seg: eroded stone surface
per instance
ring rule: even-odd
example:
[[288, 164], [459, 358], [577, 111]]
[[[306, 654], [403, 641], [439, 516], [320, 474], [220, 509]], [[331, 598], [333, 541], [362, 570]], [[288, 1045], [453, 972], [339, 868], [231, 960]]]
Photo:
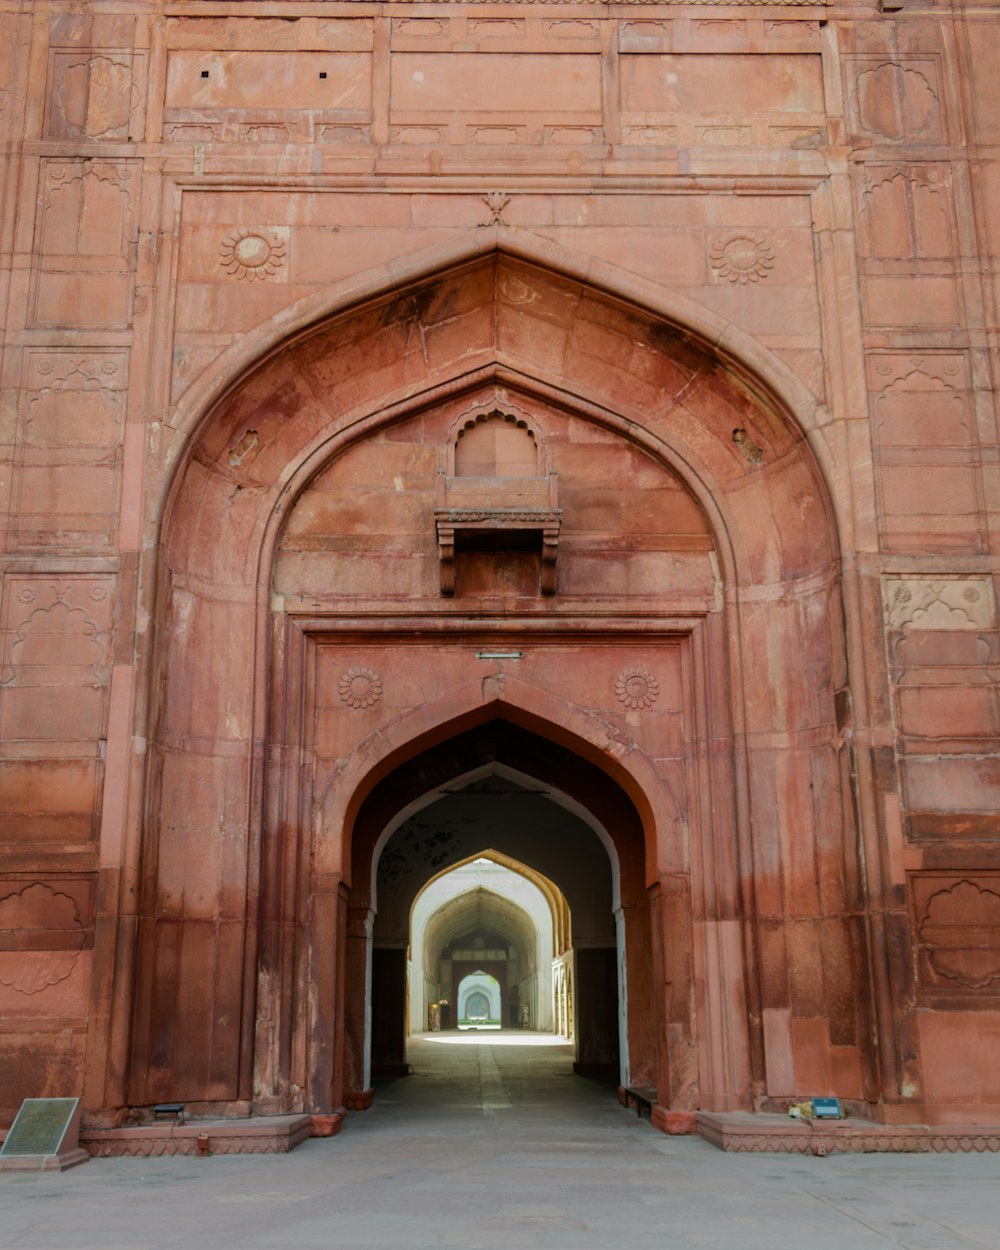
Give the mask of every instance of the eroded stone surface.
[[[592, 5], [438, 3], [377, 13], [334, 2], [291, 20], [280, 0], [243, 14], [164, 14], [153, 4], [23, 8], [0, 0], [0, 226], [5, 345], [0, 382], [0, 838], [0, 1049], [9, 1117], [23, 1095], [80, 1095], [94, 1123], [112, 1124], [155, 1101], [185, 1099], [209, 1114], [331, 1113], [367, 1103], [366, 938], [405, 943], [404, 912], [371, 915], [382, 835], [458, 778], [503, 766], [561, 795], [612, 851], [594, 897], [618, 889], [629, 993], [624, 1016], [633, 1083], [657, 1088], [664, 1126], [831, 1093], [878, 1121], [951, 1125], [1000, 1121], [996, 1071], [999, 758], [992, 327], [999, 231], [995, 90], [1000, 41], [986, 13], [843, 13], [814, 5], [650, 5], [612, 16]], [[580, 949], [580, 1062], [610, 1063], [616, 955], [605, 932]], [[469, 809], [472, 845], [532, 858], [512, 831]], [[953, 28], [970, 48], [967, 79], [954, 67]], [[403, 1015], [376, 986], [375, 1013]]]

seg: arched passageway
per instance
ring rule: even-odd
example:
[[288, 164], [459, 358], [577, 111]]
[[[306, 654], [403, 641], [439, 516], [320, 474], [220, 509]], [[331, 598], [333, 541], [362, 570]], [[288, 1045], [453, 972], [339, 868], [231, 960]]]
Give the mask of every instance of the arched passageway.
[[[562, 857], [547, 834], [524, 846], [509, 832], [510, 854], [556, 880], [579, 912], [565, 868], [587, 844], [606, 856], [594, 886], [620, 930], [575, 953], [607, 969], [588, 983], [625, 986], [621, 1059], [630, 1081], [655, 1086], [661, 1113], [776, 1105], [804, 1088], [864, 1101], [876, 1091], [864, 910], [845, 759], [846, 683], [836, 530], [820, 467], [807, 438], [814, 414], [761, 351], [737, 361], [738, 335], [706, 314], [684, 329], [626, 285], [612, 292], [536, 257], [474, 250], [405, 285], [393, 280], [359, 304], [357, 291], [293, 341], [274, 344], [207, 414], [181, 455], [163, 526], [144, 861], [129, 1100], [138, 1105], [170, 1098], [258, 1112], [362, 1104], [368, 1096], [372, 949], [392, 949], [377, 873], [398, 832], [432, 805], [482, 802], [450, 791], [509, 769], [564, 829], [577, 819], [586, 831]], [[580, 1062], [609, 1059], [608, 1012], [577, 978]], [[427, 878], [409, 873], [401, 917]], [[465, 844], [465, 857], [497, 842], [483, 835]]]
[[457, 983], [471, 961], [481, 971], [487, 966], [505, 988], [499, 1022], [508, 1026], [550, 1031], [562, 1014], [553, 1010], [558, 969], [573, 957], [570, 949], [561, 945], [558, 913], [570, 910], [557, 886], [544, 878], [545, 890], [536, 883], [539, 876], [509, 858], [500, 863], [496, 852], [486, 851], [433, 877], [419, 892], [411, 908], [409, 920], [409, 957], [407, 963], [408, 1035], [436, 1029], [450, 1029], [461, 1017]]
[[[550, 790], [506, 770], [455, 786], [407, 819], [382, 848], [377, 877], [378, 908], [373, 927], [373, 1074], [399, 1067], [403, 1035], [399, 1014], [404, 910], [412, 912], [409, 900], [431, 869], [488, 845], [551, 880], [566, 900], [572, 923], [567, 950], [558, 955], [571, 958], [583, 1013], [583, 1029], [576, 1031], [578, 1064], [626, 1078], [619, 1060], [619, 1036], [624, 1027], [625, 985], [618, 985], [619, 939], [616, 917], [621, 905], [612, 893], [612, 873], [607, 849], [585, 820], [552, 800]], [[482, 927], [484, 916], [492, 920], [493, 931], [506, 950], [491, 952], [503, 971], [503, 1025], [519, 1027], [523, 1014], [526, 1028], [552, 1028], [552, 923], [546, 945], [547, 975], [540, 976], [541, 940], [528, 912], [513, 899], [480, 889], [459, 896], [440, 916], [447, 932], [471, 938], [463, 947], [440, 950], [448, 956], [448, 996], [460, 1012], [456, 991], [459, 977], [479, 970], [484, 958], [476, 953], [470, 911]], [[513, 983], [507, 975], [510, 949], [523, 951]], [[547, 1000], [543, 1017], [538, 1013], [539, 981]], [[391, 1025], [388, 1036], [375, 1027], [376, 1021]]]
[[[348, 1055], [360, 1057], [344, 1076], [362, 1104], [372, 1076], [405, 1071], [406, 953], [412, 938], [409, 924], [418, 895], [450, 866], [465, 864], [487, 849], [557, 887], [570, 928], [564, 939], [572, 957], [576, 1070], [651, 1083], [656, 1079], [657, 1058], [650, 1014], [652, 991], [650, 924], [643, 876], [644, 838], [639, 815], [625, 793], [602, 771], [543, 736], [497, 716], [451, 738], [390, 773], [372, 792], [359, 814], [355, 830], [356, 879], [352, 930], [371, 934], [369, 951], [352, 950], [352, 967], [364, 960], [370, 971], [370, 1037], [361, 1035], [362, 1022], [369, 1018], [355, 988], [369, 984], [369, 976], [348, 975], [348, 992], [355, 1003]], [[374, 878], [365, 869], [370, 858], [376, 861]]]

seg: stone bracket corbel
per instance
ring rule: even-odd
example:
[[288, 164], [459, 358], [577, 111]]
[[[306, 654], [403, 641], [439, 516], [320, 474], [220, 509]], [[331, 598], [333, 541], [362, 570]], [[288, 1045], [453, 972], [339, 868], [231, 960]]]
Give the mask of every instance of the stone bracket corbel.
[[540, 581], [540, 590], [543, 596], [554, 595], [556, 590], [556, 564], [557, 560], [560, 524], [557, 520], [554, 524], [544, 527], [542, 531], [542, 539]]
[[455, 592], [455, 530], [452, 524], [438, 516], [436, 524], [440, 562], [440, 593], [444, 596], [453, 596]]
[[535, 478], [493, 478], [459, 477], [443, 474], [439, 478], [439, 507], [434, 511], [440, 563], [440, 591], [443, 596], [454, 596], [456, 583], [456, 546], [460, 549], [462, 535], [519, 531], [538, 534], [541, 554], [540, 593], [547, 596], [555, 593], [557, 557], [562, 511], [557, 507], [557, 474], [551, 473]]
[[556, 575], [561, 516], [559, 509], [535, 513], [496, 509], [485, 511], [438, 510], [435, 515], [440, 565], [440, 593], [444, 596], [453, 596], [455, 592], [456, 533], [509, 531], [516, 530], [534, 532], [539, 534], [541, 559], [539, 588], [542, 595], [549, 596], [556, 593]]

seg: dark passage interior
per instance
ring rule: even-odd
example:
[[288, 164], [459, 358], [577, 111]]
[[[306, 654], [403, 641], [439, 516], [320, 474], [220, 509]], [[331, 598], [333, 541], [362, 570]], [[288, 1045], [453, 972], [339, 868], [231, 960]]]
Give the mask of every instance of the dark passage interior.
[[[628, 895], [644, 904], [641, 827], [635, 809], [614, 782], [588, 761], [540, 735], [498, 719], [447, 740], [390, 774], [370, 795], [359, 816], [359, 825], [391, 830], [378, 855], [372, 897], [370, 1053], [372, 1078], [399, 1076], [409, 1071], [408, 1040], [439, 1024], [457, 1039], [462, 1028], [501, 1027], [570, 1037], [575, 1071], [624, 1081], [628, 1067], [650, 1062], [650, 1042], [642, 1026], [646, 1015], [625, 998], [648, 993], [650, 957], [645, 907], [621, 909]], [[499, 888], [473, 883], [463, 900], [464, 914], [455, 920], [429, 965], [442, 970], [431, 1017], [411, 997], [424, 991], [424, 951], [412, 949], [411, 921], [420, 892], [452, 870], [469, 872], [508, 865], [553, 884], [566, 900], [569, 931], [563, 944], [550, 942], [531, 968], [514, 916], [521, 906]], [[500, 1005], [483, 1013], [483, 999], [475, 998], [480, 1020], [463, 1022], [459, 985], [483, 973], [498, 983]], [[618, 971], [628, 960], [628, 995]], [[628, 1048], [623, 1065], [622, 1039]]]
[[[576, 1063], [578, 1070], [617, 1076], [619, 1064], [617, 958], [611, 866], [606, 849], [589, 824], [550, 799], [544, 791], [495, 772], [442, 794], [395, 830], [383, 850], [378, 867], [372, 959], [372, 1072], [375, 1077], [401, 1073], [406, 1063], [407, 954], [410, 947], [410, 911], [417, 894], [430, 878], [447, 866], [494, 850], [555, 880], [567, 898], [572, 916], [571, 948], [574, 962]], [[458, 937], [472, 949], [459, 946], [449, 953], [461, 955], [451, 976], [471, 975], [487, 961], [472, 954], [479, 942], [484, 955], [501, 952], [501, 935], [477, 925]], [[511, 1018], [505, 959], [501, 961], [503, 1002], [497, 1020], [506, 1028], [519, 1023]], [[461, 1017], [454, 1014], [448, 1023], [457, 1029]]]

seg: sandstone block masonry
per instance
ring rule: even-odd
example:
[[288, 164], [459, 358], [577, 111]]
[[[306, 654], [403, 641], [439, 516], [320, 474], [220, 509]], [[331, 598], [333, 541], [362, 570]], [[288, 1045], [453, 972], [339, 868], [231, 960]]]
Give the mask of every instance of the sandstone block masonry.
[[[607, 856], [607, 945], [578, 951], [578, 1053], [657, 1093], [657, 1114], [779, 1110], [802, 1097], [829, 1093], [879, 1123], [954, 1126], [1000, 1123], [1000, 755], [996, 389], [1000, 238], [1000, 26], [989, 4], [659, 3], [289, 0], [0, 0], [0, 1088], [8, 1121], [24, 1096], [82, 1096], [88, 1127], [140, 1119], [155, 1101], [185, 1101], [196, 1115], [325, 1114], [370, 1100], [371, 1018], [403, 1022], [403, 988], [367, 987], [400, 931], [375, 890], [385, 837], [447, 787], [498, 772], [548, 786]], [[493, 848], [569, 890], [574, 860], [517, 833]], [[414, 892], [458, 850], [410, 868]]]

